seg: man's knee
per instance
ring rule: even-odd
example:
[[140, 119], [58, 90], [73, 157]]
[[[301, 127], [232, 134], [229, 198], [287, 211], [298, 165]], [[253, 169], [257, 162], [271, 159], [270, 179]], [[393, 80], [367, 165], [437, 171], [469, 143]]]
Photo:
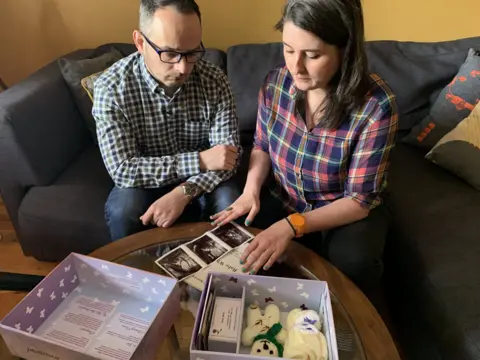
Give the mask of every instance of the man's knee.
[[107, 215], [111, 218], [118, 219], [138, 219], [147, 209], [149, 205], [148, 204], [147, 197], [144, 189], [136, 189], [130, 188], [126, 189], [120, 188], [115, 188], [111, 193], [107, 201], [106, 206]]
[[210, 197], [211, 200], [210, 203], [212, 214], [219, 212], [229, 207], [232, 203], [236, 201], [241, 194], [241, 190], [237, 183], [233, 180], [230, 180], [220, 184], [212, 193]]
[[143, 226], [140, 217], [148, 208], [149, 204], [149, 200], [145, 189], [129, 189], [114, 188], [109, 197], [105, 206], [105, 214], [106, 220], [111, 232], [112, 240], [116, 240], [142, 230]]

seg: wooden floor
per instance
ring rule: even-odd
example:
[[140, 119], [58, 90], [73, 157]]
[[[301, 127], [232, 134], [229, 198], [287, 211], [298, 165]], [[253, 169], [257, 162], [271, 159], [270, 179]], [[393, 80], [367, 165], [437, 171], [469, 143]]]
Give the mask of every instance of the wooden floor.
[[[40, 262], [30, 257], [24, 256], [16, 237], [14, 229], [8, 215], [7, 211], [1, 198], [0, 199], [0, 271], [40, 275], [46, 275], [54, 268], [55, 264], [53, 263]], [[0, 291], [0, 318], [2, 318], [22, 299], [25, 293], [20, 293], [4, 292]]]

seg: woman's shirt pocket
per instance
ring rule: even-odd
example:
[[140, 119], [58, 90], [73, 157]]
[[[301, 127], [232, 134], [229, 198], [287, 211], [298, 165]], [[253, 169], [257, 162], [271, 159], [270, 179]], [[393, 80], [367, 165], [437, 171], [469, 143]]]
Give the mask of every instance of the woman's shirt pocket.
[[305, 152], [303, 156], [302, 167], [301, 171], [305, 191], [331, 192], [343, 190], [344, 184], [348, 171], [348, 162], [350, 157], [352, 144], [350, 139], [334, 136], [323, 135], [319, 136], [313, 135], [309, 135], [305, 148]]

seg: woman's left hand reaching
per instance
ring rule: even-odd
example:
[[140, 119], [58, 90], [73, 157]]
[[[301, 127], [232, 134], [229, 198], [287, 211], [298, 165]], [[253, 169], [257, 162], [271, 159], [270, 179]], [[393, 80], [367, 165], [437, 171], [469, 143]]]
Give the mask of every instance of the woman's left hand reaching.
[[248, 246], [240, 258], [241, 264], [244, 264], [242, 271], [244, 272], [257, 273], [262, 267], [267, 271], [283, 253], [287, 248], [290, 242], [294, 237], [294, 231], [288, 223], [286, 219], [282, 219], [257, 235]]

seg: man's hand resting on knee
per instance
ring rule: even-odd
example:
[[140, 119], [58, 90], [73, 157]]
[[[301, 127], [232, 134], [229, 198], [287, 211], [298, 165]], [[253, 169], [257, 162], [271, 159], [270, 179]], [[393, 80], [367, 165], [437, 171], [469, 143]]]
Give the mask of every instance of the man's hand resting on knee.
[[170, 227], [180, 216], [189, 202], [190, 201], [188, 196], [184, 195], [183, 191], [181, 187], [176, 187], [175, 189], [155, 201], [140, 218], [144, 226], [151, 224], [165, 228]]

